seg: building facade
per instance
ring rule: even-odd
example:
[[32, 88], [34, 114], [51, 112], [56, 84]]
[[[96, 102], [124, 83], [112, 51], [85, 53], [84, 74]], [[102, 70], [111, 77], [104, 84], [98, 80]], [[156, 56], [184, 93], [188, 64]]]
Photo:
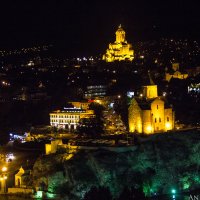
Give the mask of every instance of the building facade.
[[95, 117], [94, 112], [93, 110], [89, 110], [89, 103], [75, 102], [69, 102], [75, 107], [70, 107], [62, 109], [64, 110], [59, 110], [51, 112], [50, 115], [50, 125], [59, 128], [61, 128], [69, 130], [75, 130], [81, 118], [93, 118]]
[[18, 172], [18, 173], [15, 174], [15, 187], [22, 188], [20, 187], [26, 188], [28, 185], [28, 180], [32, 179], [31, 178], [31, 175], [32, 171], [30, 167], [24, 166], [20, 168]]
[[103, 60], [107, 61], [105, 62], [122, 61], [126, 60], [128, 61], [132, 61], [134, 58], [134, 51], [131, 44], [127, 43], [125, 36], [125, 32], [121, 26], [121, 24], [118, 28], [118, 29], [115, 34], [116, 34], [116, 41], [114, 43], [110, 43], [109, 46], [110, 47], [106, 50], [106, 54], [103, 55]]
[[148, 86], [143, 86], [143, 94], [139, 97], [137, 97], [133, 98], [130, 104], [129, 109], [129, 114], [128, 118], [129, 122], [129, 132], [134, 132], [138, 133], [151, 134], [158, 132], [166, 132], [170, 130], [174, 129], [175, 115], [175, 114], [171, 106], [167, 104], [166, 100], [162, 97], [157, 96], [157, 85], [146, 85]]
[[88, 110], [89, 108], [90, 103], [88, 101], [82, 102], [84, 101], [80, 102], [76, 101], [78, 102], [69, 102], [70, 105], [71, 103], [74, 108], [79, 108], [83, 109]]
[[184, 72], [186, 73], [180, 72], [179, 67], [179, 63], [173, 63], [172, 66], [172, 71], [170, 72], [166, 72], [165, 75], [165, 80], [169, 82], [172, 78], [177, 79], [186, 79], [188, 77], [188, 73]]
[[85, 92], [85, 98], [88, 99], [96, 98], [97, 96], [97, 98], [100, 97], [104, 97], [106, 95], [107, 91], [107, 86], [105, 85], [90, 85], [92, 86], [87, 86], [87, 90]]

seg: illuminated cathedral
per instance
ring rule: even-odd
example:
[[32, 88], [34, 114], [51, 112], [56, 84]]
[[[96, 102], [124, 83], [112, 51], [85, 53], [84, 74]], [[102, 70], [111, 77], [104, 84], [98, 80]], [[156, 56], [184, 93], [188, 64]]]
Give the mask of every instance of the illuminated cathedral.
[[138, 97], [133, 98], [129, 107], [129, 114], [128, 118], [129, 122], [129, 131], [132, 132], [148, 134], [152, 134], [158, 132], [166, 132], [170, 130], [174, 129], [175, 115], [175, 113], [172, 108], [171, 105], [169, 105], [164, 97], [158, 96], [157, 87], [153, 82], [151, 78], [150, 79], [150, 83], [143, 86], [142, 90], [143, 93]]
[[128, 43], [127, 42], [125, 38], [125, 34], [126, 34], [122, 27], [120, 25], [117, 30], [115, 34], [116, 34], [116, 40], [114, 43], [110, 43], [109, 46], [110, 47], [106, 50], [106, 54], [103, 55], [103, 60], [107, 61], [105, 62], [122, 61], [132, 61], [134, 58], [134, 50], [132, 49], [132, 45]]

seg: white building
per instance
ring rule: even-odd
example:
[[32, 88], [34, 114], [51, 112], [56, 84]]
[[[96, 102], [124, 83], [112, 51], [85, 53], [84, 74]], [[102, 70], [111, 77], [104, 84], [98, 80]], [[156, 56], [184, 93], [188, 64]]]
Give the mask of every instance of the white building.
[[[89, 103], [74, 102], [70, 102], [74, 107], [70, 108], [65, 108], [62, 110], [58, 110], [51, 113], [50, 114], [50, 122], [51, 126], [71, 130], [75, 130], [81, 118], [93, 118], [95, 117], [94, 112], [95, 111], [91, 110], [88, 109]], [[78, 106], [76, 107], [74, 106]]]

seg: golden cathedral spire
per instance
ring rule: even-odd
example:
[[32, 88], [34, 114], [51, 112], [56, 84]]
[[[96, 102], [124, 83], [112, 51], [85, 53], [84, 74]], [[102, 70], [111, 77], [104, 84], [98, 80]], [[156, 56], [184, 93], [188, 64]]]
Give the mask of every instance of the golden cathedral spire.
[[125, 32], [122, 28], [121, 24], [120, 24], [117, 31], [116, 32], [116, 42], [119, 43], [125, 42]]

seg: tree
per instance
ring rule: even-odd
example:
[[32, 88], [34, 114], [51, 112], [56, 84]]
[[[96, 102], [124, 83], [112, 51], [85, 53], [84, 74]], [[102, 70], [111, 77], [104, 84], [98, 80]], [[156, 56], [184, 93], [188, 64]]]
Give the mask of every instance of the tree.
[[109, 189], [104, 187], [98, 187], [100, 188], [94, 187], [92, 187], [85, 195], [83, 200], [112, 200], [112, 196]]
[[103, 112], [105, 109], [105, 107], [98, 103], [93, 102], [93, 103], [90, 104], [89, 109], [94, 110], [94, 112], [98, 121], [100, 120], [100, 122], [103, 116]]
[[82, 118], [79, 122], [77, 129], [78, 134], [90, 136], [95, 137], [95, 136], [99, 136], [103, 131], [103, 127], [102, 123], [101, 123], [95, 118]]
[[125, 187], [118, 199], [119, 200], [145, 200], [146, 198], [144, 194], [141, 189], [137, 189], [133, 187], [129, 189], [128, 187]]

